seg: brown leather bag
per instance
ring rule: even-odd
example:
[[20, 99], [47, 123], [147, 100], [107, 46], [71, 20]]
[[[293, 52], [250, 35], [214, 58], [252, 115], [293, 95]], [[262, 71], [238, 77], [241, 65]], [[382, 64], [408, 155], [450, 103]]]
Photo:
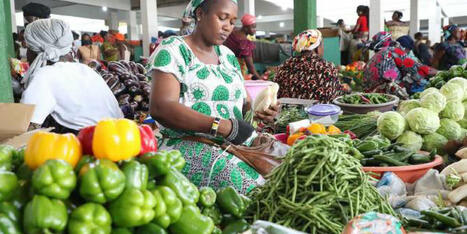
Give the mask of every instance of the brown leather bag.
[[259, 173], [263, 176], [265, 176], [281, 163], [281, 159], [286, 153], [289, 147], [281, 143], [274, 138], [268, 135], [260, 134], [252, 143], [251, 147], [243, 146], [239, 146], [227, 143], [220, 145], [206, 138], [192, 136], [182, 138], [185, 140], [193, 141], [219, 147], [234, 155], [238, 158], [246, 163], [255, 169]]

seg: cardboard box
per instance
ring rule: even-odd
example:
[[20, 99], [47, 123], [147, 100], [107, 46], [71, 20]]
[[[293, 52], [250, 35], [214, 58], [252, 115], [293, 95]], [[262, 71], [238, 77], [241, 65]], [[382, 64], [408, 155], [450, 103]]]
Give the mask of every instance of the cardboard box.
[[34, 105], [21, 104], [13, 103], [0, 103], [0, 144], [6, 144], [11, 145], [17, 148], [24, 147], [27, 143], [29, 139], [35, 132], [40, 131], [49, 131], [53, 128], [43, 129], [39, 129], [31, 131], [27, 131], [34, 111]]

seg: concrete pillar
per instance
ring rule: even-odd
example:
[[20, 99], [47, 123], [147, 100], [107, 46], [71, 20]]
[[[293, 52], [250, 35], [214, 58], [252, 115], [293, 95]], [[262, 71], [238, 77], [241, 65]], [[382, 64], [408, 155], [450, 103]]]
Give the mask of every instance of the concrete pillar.
[[294, 0], [294, 31], [295, 35], [307, 29], [316, 29], [317, 27], [317, 8], [316, 1], [318, 0]]
[[141, 0], [141, 11], [143, 38], [143, 56], [148, 57], [150, 56], [149, 51], [149, 45], [151, 41], [151, 37], [157, 37], [158, 32], [157, 9], [157, 0]]
[[370, 10], [369, 19], [370, 19], [369, 24], [369, 38], [372, 38], [373, 35], [384, 30], [384, 21], [383, 12], [382, 1], [380, 0], [370, 0], [370, 4], [369, 6]]
[[441, 9], [438, 4], [436, 0], [429, 0], [429, 2], [427, 6], [427, 9], [430, 13], [430, 18], [428, 19], [429, 23], [428, 33], [428, 37], [432, 44], [440, 42], [441, 34], [441, 26], [442, 28], [441, 21]]
[[139, 39], [138, 30], [137, 20], [136, 11], [129, 11], [129, 15], [127, 27], [128, 27], [128, 34], [129, 40], [137, 40]]
[[111, 10], [108, 15], [107, 22], [108, 25], [110, 30], [118, 30], [119, 23], [118, 18], [118, 12], [115, 10]]
[[324, 27], [324, 17], [320, 16], [317, 16], [317, 28], [321, 28]]
[[420, 25], [419, 12], [419, 0], [410, 0], [410, 32], [409, 30], [410, 36], [414, 37], [414, 34], [418, 32], [419, 30]]
[[11, 15], [11, 19], [12, 31], [13, 32], [17, 33], [16, 16], [15, 13], [16, 15], [15, 6], [15, 2], [14, 0], [10, 0]]
[[0, 103], [9, 102], [13, 102], [13, 93], [11, 85], [10, 69], [9, 62], [9, 58], [14, 55], [13, 42], [12, 38], [11, 21], [11, 15], [10, 0], [0, 0], [0, 72]]
[[248, 14], [255, 15], [255, 1], [253, 0], [243, 0], [244, 10], [244, 14]]
[[443, 25], [443, 27], [449, 25], [449, 17], [443, 17], [442, 27]]

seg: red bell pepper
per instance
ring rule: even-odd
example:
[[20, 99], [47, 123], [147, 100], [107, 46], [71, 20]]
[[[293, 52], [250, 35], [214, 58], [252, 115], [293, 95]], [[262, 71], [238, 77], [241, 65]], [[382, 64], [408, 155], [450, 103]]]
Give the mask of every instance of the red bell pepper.
[[[150, 152], [157, 152], [157, 141], [151, 128], [149, 125], [141, 125], [139, 127], [141, 139], [141, 148], [140, 155]], [[83, 153], [89, 155], [93, 155], [93, 149], [92, 145], [95, 127], [96, 126], [92, 126], [81, 129], [78, 135], [78, 138], [81, 143], [83, 149]]]
[[139, 127], [141, 139], [141, 150], [140, 155], [151, 152], [156, 152], [157, 150], [157, 141], [155, 138], [154, 133], [149, 125], [141, 125]]
[[88, 155], [93, 155], [92, 143], [94, 134], [95, 126], [91, 126], [81, 129], [78, 135], [78, 138], [81, 143], [83, 151], [83, 154]]

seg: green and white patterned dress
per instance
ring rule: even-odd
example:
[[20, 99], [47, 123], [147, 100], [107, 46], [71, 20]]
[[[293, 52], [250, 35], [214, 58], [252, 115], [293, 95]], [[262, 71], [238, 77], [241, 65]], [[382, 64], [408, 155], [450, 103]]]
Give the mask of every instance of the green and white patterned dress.
[[[205, 64], [198, 59], [186, 43], [183, 37], [170, 37], [162, 42], [150, 58], [150, 70], [156, 70], [173, 74], [180, 83], [181, 90], [179, 102], [184, 105], [206, 115], [227, 119], [234, 118], [243, 119], [242, 109], [246, 95], [243, 78], [240, 71], [238, 62], [233, 52], [224, 46], [216, 46], [215, 49], [220, 61], [220, 65]], [[160, 142], [160, 150], [180, 150], [187, 162], [183, 172], [196, 186], [210, 186], [216, 189], [228, 186], [232, 186], [242, 193], [247, 193], [255, 187], [264, 183], [264, 178], [244, 162], [219, 148], [196, 142], [182, 140], [181, 137], [189, 135], [198, 135], [209, 137], [204, 134], [182, 131], [166, 128], [159, 124], [162, 133], [165, 137]]]

